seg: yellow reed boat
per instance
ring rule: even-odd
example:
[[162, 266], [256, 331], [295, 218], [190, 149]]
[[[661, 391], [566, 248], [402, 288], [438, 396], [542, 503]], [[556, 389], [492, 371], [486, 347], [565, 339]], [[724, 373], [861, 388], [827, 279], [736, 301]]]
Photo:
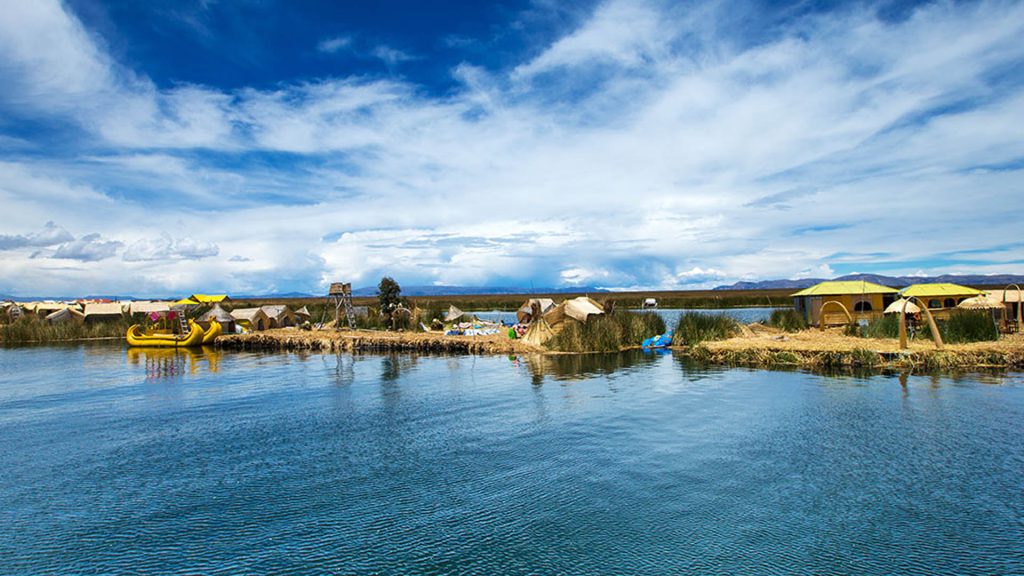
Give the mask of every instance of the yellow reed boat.
[[188, 331], [182, 334], [176, 334], [165, 332], [147, 331], [137, 324], [131, 326], [127, 331], [126, 338], [130, 346], [149, 347], [184, 347], [201, 346], [205, 336], [204, 330], [193, 321], [188, 320]]
[[211, 318], [209, 327], [205, 332], [202, 341], [202, 345], [207, 345], [212, 344], [217, 337], [222, 334], [222, 325], [216, 320]]

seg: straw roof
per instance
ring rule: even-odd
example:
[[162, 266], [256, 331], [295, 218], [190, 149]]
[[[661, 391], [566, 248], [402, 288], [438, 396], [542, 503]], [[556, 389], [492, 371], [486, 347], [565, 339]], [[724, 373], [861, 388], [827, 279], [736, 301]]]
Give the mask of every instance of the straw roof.
[[201, 322], [208, 322], [211, 320], [215, 320], [222, 324], [233, 322], [235, 320], [230, 313], [223, 309], [217, 304], [215, 304], [211, 309], [199, 316], [198, 320]]
[[922, 283], [909, 286], [900, 291], [903, 296], [908, 297], [912, 296], [920, 298], [952, 297], [959, 296], [973, 296], [985, 294], [983, 291], [968, 287], [950, 283]]
[[138, 301], [134, 301], [129, 304], [128, 308], [129, 314], [146, 313], [146, 314], [155, 312], [159, 313], [168, 312], [170, 309], [170, 303], [166, 302]]
[[44, 302], [36, 302], [26, 306], [26, 308], [37, 313], [37, 314], [44, 313], [48, 314], [52, 312], [62, 310], [71, 307], [72, 305], [60, 302], [46, 301]]
[[1001, 302], [1014, 303], [1021, 301], [1021, 293], [1014, 289], [1008, 290], [993, 290], [989, 291], [989, 296], [990, 298]]
[[564, 301], [544, 315], [543, 319], [552, 326], [554, 326], [562, 322], [568, 317], [581, 322], [586, 322], [589, 316], [594, 315], [603, 315], [604, 311], [600, 304], [586, 296]]
[[821, 296], [829, 296], [853, 294], [857, 295], [864, 294], [880, 294], [897, 293], [895, 289], [882, 285], [860, 280], [856, 281], [825, 281], [795, 293], [790, 297]]
[[900, 314], [904, 309], [904, 303], [906, 303], [906, 307], [905, 309], [906, 313], [912, 314], [921, 313], [921, 308], [914, 303], [902, 298], [895, 301], [885, 308], [884, 314]]
[[516, 311], [517, 321], [522, 322], [527, 316], [532, 314], [533, 304], [536, 303], [540, 305], [540, 313], [541, 315], [545, 314], [557, 306], [551, 298], [530, 298]]
[[991, 309], [1000, 309], [1004, 308], [1004, 304], [1001, 300], [996, 300], [989, 296], [981, 295], [983, 296], [975, 296], [964, 300], [956, 307], [963, 309], [972, 309], [976, 310]]
[[51, 313], [46, 316], [45, 320], [50, 323], [60, 323], [75, 320], [79, 321], [84, 319], [84, 314], [76, 309], [71, 307], [67, 307]]
[[230, 316], [237, 321], [245, 321], [250, 322], [261, 316], [268, 320], [266, 313], [262, 308], [241, 308], [239, 309], [235, 309], [230, 312]]
[[87, 318], [91, 316], [106, 316], [121, 315], [123, 312], [123, 305], [117, 301], [113, 303], [86, 303], [84, 312], [84, 316]]
[[305, 305], [298, 309], [294, 311], [294, 315], [307, 318], [311, 318], [311, 314]]
[[287, 305], [267, 305], [260, 307], [269, 318], [280, 319], [283, 317], [293, 318], [294, 314]]

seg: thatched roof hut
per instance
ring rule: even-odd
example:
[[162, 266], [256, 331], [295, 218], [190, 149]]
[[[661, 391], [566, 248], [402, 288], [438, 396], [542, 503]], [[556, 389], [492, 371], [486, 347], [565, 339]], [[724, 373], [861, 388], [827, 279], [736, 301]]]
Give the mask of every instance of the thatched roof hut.
[[128, 304], [128, 313], [131, 315], [139, 314], [162, 313], [169, 312], [171, 303], [167, 302], [143, 301], [134, 301]]
[[85, 315], [76, 308], [70, 307], [65, 307], [65, 308], [52, 312], [45, 316], [45, 321], [52, 324], [57, 324], [72, 321], [84, 321]]
[[222, 327], [224, 333], [231, 333], [235, 332], [235, 318], [227, 311], [221, 308], [219, 304], [215, 304], [212, 308], [198, 317], [197, 322], [205, 329], [209, 328], [211, 320], [216, 320]]
[[276, 328], [292, 326], [296, 325], [296, 317], [293, 311], [286, 305], [265, 305], [260, 308], [266, 314], [270, 323], [269, 328]]
[[535, 304], [540, 307], [540, 316], [542, 316], [556, 307], [555, 302], [549, 298], [530, 298], [524, 302], [516, 312], [517, 321], [523, 324], [527, 324], [534, 320], [533, 313], [533, 309]]
[[87, 321], [99, 321], [121, 319], [124, 309], [122, 304], [118, 302], [109, 302], [107, 303], [85, 303], [84, 318]]
[[564, 301], [545, 314], [542, 318], [551, 326], [555, 326], [563, 322], [568, 318], [581, 322], [585, 322], [591, 316], [604, 314], [604, 310], [601, 304], [588, 297], [583, 296]]
[[265, 330], [271, 327], [271, 322], [269, 318], [262, 308], [243, 308], [231, 310], [230, 315], [237, 324], [249, 331], [260, 331]]

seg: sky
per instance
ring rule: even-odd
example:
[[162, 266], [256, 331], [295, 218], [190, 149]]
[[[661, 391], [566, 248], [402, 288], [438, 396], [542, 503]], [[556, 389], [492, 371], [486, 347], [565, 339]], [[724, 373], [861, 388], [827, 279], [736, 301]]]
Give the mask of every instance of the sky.
[[832, 276], [848, 274], [1024, 273], [1024, 2], [766, 2], [629, 0], [484, 2], [203, 0], [173, 2], [6, 0], [0, 23], [0, 293], [18, 295], [122, 294], [168, 296], [199, 292], [320, 294], [335, 280], [371, 287], [387, 274], [403, 285], [700, 289], [745, 280]]

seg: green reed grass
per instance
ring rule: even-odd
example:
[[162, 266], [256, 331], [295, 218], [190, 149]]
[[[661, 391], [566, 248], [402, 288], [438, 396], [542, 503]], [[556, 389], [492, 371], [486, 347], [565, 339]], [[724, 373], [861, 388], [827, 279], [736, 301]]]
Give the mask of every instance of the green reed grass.
[[656, 314], [618, 311], [610, 315], [591, 316], [586, 323], [567, 321], [563, 329], [546, 344], [550, 350], [568, 352], [606, 352], [617, 351], [633, 346], [639, 346], [644, 339], [665, 332], [666, 327], [661, 317]]
[[724, 314], [710, 314], [695, 312], [685, 312], [680, 317], [673, 338], [673, 345], [693, 346], [702, 342], [728, 339], [740, 334], [740, 326], [736, 320]]

